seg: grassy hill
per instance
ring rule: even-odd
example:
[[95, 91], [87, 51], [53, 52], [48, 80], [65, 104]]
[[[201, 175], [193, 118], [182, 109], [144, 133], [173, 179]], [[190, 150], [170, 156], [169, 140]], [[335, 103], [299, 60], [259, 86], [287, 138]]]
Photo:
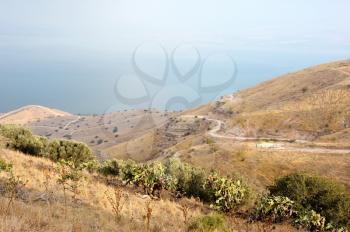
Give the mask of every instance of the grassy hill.
[[[218, 225], [219, 231], [246, 229], [250, 231], [260, 231], [264, 229], [275, 231], [298, 231], [291, 226], [286, 224], [276, 225], [258, 222], [248, 223], [246, 219], [238, 217], [214, 216], [210, 215], [217, 215], [213, 209], [197, 200], [185, 198], [178, 199], [171, 197], [165, 193], [160, 199], [147, 196], [138, 189], [131, 186], [119, 185], [117, 180], [111, 177], [105, 177], [84, 171], [74, 192], [69, 185], [65, 192], [60, 181], [63, 176], [59, 165], [44, 158], [32, 157], [22, 153], [1, 148], [0, 153], [0, 161], [11, 164], [13, 170], [11, 175], [3, 171], [0, 172], [0, 231], [165, 231], [184, 231], [199, 218], [209, 215], [209, 220], [214, 220], [214, 228]], [[207, 226], [213, 222], [202, 222]], [[215, 222], [215, 217], [219, 217], [219, 222]], [[116, 215], [116, 208], [118, 208], [118, 215]]]
[[[323, 136], [339, 132], [348, 128], [350, 124], [350, 116], [349, 112], [350, 100], [350, 61], [340, 61], [309, 68], [298, 72], [292, 73], [270, 80], [251, 88], [239, 92], [231, 96], [227, 96], [207, 107], [207, 112], [222, 118], [226, 121], [226, 130], [230, 133], [235, 133], [243, 136], [282, 137], [293, 139], [297, 139], [316, 140]], [[338, 133], [331, 142], [336, 142], [340, 135]], [[203, 110], [203, 107], [198, 110]]]
[[[162, 160], [172, 157], [178, 157], [185, 161], [209, 170], [216, 169], [224, 174], [241, 176], [257, 189], [263, 189], [281, 174], [288, 174], [298, 171], [304, 171], [336, 179], [350, 188], [349, 163], [349, 155], [345, 153], [341, 154], [331, 151], [322, 153], [322, 148], [349, 148], [350, 130], [347, 126], [350, 122], [350, 100], [349, 95], [350, 73], [350, 61], [341, 61], [317, 66], [276, 78], [233, 95], [224, 97], [216, 102], [183, 112], [182, 115], [194, 115], [192, 118], [186, 118], [176, 117], [167, 128], [164, 127], [153, 132], [118, 145], [105, 151], [113, 157], [123, 159], [131, 158], [139, 161]], [[226, 135], [232, 135], [271, 138], [286, 138], [292, 141], [296, 139], [307, 140], [302, 143], [285, 143], [281, 149], [269, 149], [259, 148], [260, 141], [243, 142], [227, 139], [214, 138], [206, 133], [208, 128], [214, 127], [213, 123], [204, 121], [200, 122], [206, 124], [206, 129], [185, 133], [180, 139], [166, 135], [173, 133], [175, 127], [179, 130], [191, 126], [196, 119], [195, 115], [205, 115], [209, 118], [220, 119], [225, 123], [220, 133]], [[309, 152], [304, 148], [320, 147]], [[162, 149], [155, 151], [159, 145], [163, 145]]]
[[72, 114], [55, 109], [54, 109], [42, 106], [34, 105], [27, 105], [29, 106], [22, 107], [13, 111], [6, 113], [0, 115], [0, 123], [5, 124], [14, 124], [23, 125], [39, 120], [56, 117], [71, 116], [71, 115]]
[[[322, 230], [327, 227], [349, 227], [350, 207], [350, 194], [344, 186], [328, 178], [302, 173], [291, 174], [279, 179], [273, 180], [266, 193], [260, 196], [251, 182], [228, 173], [223, 174], [225, 162], [216, 163], [216, 159], [199, 164], [204, 167], [212, 161], [215, 161], [211, 171], [184, 163], [179, 160], [180, 155], [173, 154], [173, 158], [163, 163], [159, 162], [137, 163], [133, 161], [111, 160], [101, 163], [96, 160], [87, 146], [81, 143], [65, 140], [52, 140], [32, 135], [27, 129], [11, 126], [0, 126], [0, 209], [1, 229], [5, 231], [97, 231], [113, 231], [116, 227], [120, 231], [231, 231], [244, 229], [248, 231], [295, 231], [290, 225], [294, 224], [310, 230]], [[221, 145], [207, 139], [206, 143], [214, 156], [228, 157], [232, 154], [225, 153]], [[171, 147], [179, 151], [191, 146], [194, 153], [197, 148], [187, 141], [183, 141]], [[248, 156], [242, 152], [238, 156], [241, 162]], [[191, 135], [191, 138], [202, 140], [201, 135]], [[196, 119], [192, 122], [197, 126]], [[253, 181], [255, 176], [249, 176]], [[288, 224], [274, 224], [283, 222]], [[13, 150], [25, 152], [25, 154]]]

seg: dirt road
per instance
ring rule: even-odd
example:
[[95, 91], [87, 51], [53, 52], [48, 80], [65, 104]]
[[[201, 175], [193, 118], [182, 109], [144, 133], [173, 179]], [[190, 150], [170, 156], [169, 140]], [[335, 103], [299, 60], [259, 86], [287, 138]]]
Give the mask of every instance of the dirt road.
[[288, 151], [305, 153], [332, 154], [350, 154], [350, 149], [334, 148], [330, 148], [323, 146], [318, 145], [309, 141], [303, 140], [293, 140], [284, 138], [250, 137], [237, 136], [218, 133], [222, 130], [224, 123], [223, 121], [216, 119], [209, 118], [205, 116], [183, 115], [182, 118], [199, 118], [214, 122], [215, 126], [208, 131], [207, 135], [214, 138], [223, 139], [227, 139], [242, 142], [255, 142], [255, 147], [259, 149], [277, 150], [284, 151]]

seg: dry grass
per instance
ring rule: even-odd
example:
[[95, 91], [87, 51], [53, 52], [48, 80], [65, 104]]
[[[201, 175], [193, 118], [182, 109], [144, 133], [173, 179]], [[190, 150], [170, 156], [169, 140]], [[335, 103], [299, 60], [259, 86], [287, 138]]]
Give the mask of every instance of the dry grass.
[[51, 117], [66, 116], [70, 116], [70, 114], [59, 110], [40, 106], [27, 106], [17, 110], [13, 111], [1, 116], [0, 119], [0, 123], [5, 124], [14, 124], [23, 125], [34, 121], [43, 119]]
[[303, 171], [313, 173], [331, 178], [344, 184], [350, 190], [350, 156], [346, 154], [322, 154], [282, 151], [271, 151], [255, 148], [255, 143], [246, 143], [222, 142], [215, 143], [216, 149], [214, 152], [209, 145], [205, 144], [193, 147], [190, 149], [179, 151], [182, 159], [194, 165], [200, 166], [210, 170], [212, 169], [220, 172], [225, 175], [230, 175], [241, 176], [256, 189], [262, 191], [268, 185], [272, 183], [275, 178], [298, 171]]
[[156, 142], [155, 140], [155, 136], [154, 131], [151, 131], [141, 136], [119, 144], [111, 147], [105, 150], [106, 154], [107, 153], [110, 158], [122, 159], [126, 160], [127, 159], [132, 159], [138, 161], [143, 161], [151, 159], [153, 154], [154, 147]]
[[[65, 206], [63, 192], [61, 186], [57, 183], [58, 175], [55, 171], [55, 165], [50, 161], [44, 159], [27, 156], [17, 152], [1, 149], [0, 154], [1, 158], [13, 164], [13, 173], [27, 181], [25, 188], [16, 197], [7, 213], [5, 209], [8, 204], [9, 199], [1, 193], [0, 200], [0, 231], [108, 231], [185, 231], [190, 220], [206, 213], [213, 212], [208, 207], [193, 199], [183, 199], [181, 203], [164, 199], [152, 200], [148, 197], [140, 195], [131, 189], [125, 188], [117, 189], [112, 205], [105, 193], [114, 193], [115, 188], [97, 180], [96, 176], [85, 173], [75, 200], [72, 194], [67, 191], [67, 206]], [[229, 225], [232, 231], [261, 231], [261, 226], [272, 228], [271, 225], [256, 223], [250, 224], [239, 218], [229, 217]], [[276, 225], [274, 231], [296, 231], [295, 229], [287, 225]], [[0, 175], [0, 193], [3, 181], [8, 177], [3, 171]], [[122, 203], [122, 207], [118, 206], [118, 220], [115, 220], [115, 206]]]
[[[54, 171], [54, 164], [47, 160], [30, 157], [17, 152], [6, 150], [1, 150], [0, 157], [13, 164], [15, 174], [28, 181], [24, 193], [14, 200], [14, 204], [8, 214], [1, 210], [0, 216], [1, 226], [1, 231], [116, 231], [116, 227], [120, 231], [144, 231], [145, 227], [143, 209], [148, 199], [129, 191], [128, 195], [129, 199], [120, 211], [120, 220], [116, 221], [114, 217], [113, 208], [105, 194], [107, 192], [114, 193], [114, 188], [99, 182], [92, 176], [88, 174], [84, 174], [84, 180], [81, 181], [78, 194], [75, 201], [72, 200], [72, 194], [67, 192], [67, 209], [65, 209], [63, 191], [61, 187], [57, 182], [58, 176]], [[175, 229], [183, 226], [181, 221], [176, 218], [181, 218], [182, 213], [177, 204], [168, 200], [159, 200], [157, 201], [152, 201], [152, 219], [150, 223], [150, 229], [158, 231], [182, 231]], [[0, 196], [0, 208], [3, 209], [8, 203], [8, 199]], [[200, 209], [193, 209], [191, 213], [195, 215], [200, 214]], [[6, 178], [4, 173], [0, 173], [0, 179]], [[50, 170], [50, 179], [47, 178], [47, 170]], [[47, 203], [48, 198], [50, 202], [50, 208]], [[49, 191], [53, 196], [48, 196]], [[67, 216], [64, 215], [67, 210]]]

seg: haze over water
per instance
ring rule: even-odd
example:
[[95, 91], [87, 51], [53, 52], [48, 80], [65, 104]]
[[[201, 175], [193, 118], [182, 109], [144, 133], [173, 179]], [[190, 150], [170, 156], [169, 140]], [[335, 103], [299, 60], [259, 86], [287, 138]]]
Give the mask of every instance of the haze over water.
[[[168, 55], [179, 45], [187, 46], [187, 50], [181, 51], [176, 58], [177, 68], [187, 71], [195, 62], [191, 48], [197, 47], [202, 59], [212, 56], [211, 63], [205, 67], [204, 79], [211, 83], [219, 82], [227, 77], [231, 67], [212, 55], [225, 54], [234, 59], [237, 65], [237, 73], [234, 83], [210, 94], [201, 94], [201, 99], [195, 104], [203, 104], [218, 96], [251, 86], [273, 77], [321, 63], [349, 58], [350, 44], [350, 16], [347, 11], [350, 7], [349, 0], [336, 0], [332, 2], [321, 0], [281, 2], [276, 0], [260, 1], [190, 1], [183, 0], [174, 2], [157, 0], [140, 2], [132, 1], [53, 1], [0, 1], [0, 112], [5, 112], [27, 104], [36, 104], [57, 108], [74, 113], [102, 113], [107, 111], [138, 107], [148, 107], [149, 103], [134, 105], [122, 103], [116, 94], [116, 80], [135, 71], [131, 61], [136, 48], [141, 45], [145, 48], [138, 63], [152, 73], [163, 73], [164, 54], [152, 49], [154, 45], [164, 47]], [[184, 90], [178, 86], [174, 69], [170, 69], [166, 84], [174, 87], [180, 93]], [[130, 81], [128, 95], [139, 94], [138, 85]], [[185, 83], [198, 92], [196, 78], [197, 73]], [[157, 89], [153, 89], [151, 84], [145, 83], [148, 92], [156, 93]], [[156, 109], [161, 105], [152, 104]]]

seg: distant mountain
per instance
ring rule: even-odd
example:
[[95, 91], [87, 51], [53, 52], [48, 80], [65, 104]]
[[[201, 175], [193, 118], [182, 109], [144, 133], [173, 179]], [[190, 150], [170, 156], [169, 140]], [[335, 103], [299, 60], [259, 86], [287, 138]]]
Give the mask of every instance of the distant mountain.
[[46, 107], [37, 105], [28, 105], [12, 111], [7, 113], [1, 114], [0, 117], [0, 123], [7, 124], [15, 124], [22, 125], [27, 124], [31, 122], [48, 118], [67, 116], [71, 116], [71, 114], [63, 111]]

